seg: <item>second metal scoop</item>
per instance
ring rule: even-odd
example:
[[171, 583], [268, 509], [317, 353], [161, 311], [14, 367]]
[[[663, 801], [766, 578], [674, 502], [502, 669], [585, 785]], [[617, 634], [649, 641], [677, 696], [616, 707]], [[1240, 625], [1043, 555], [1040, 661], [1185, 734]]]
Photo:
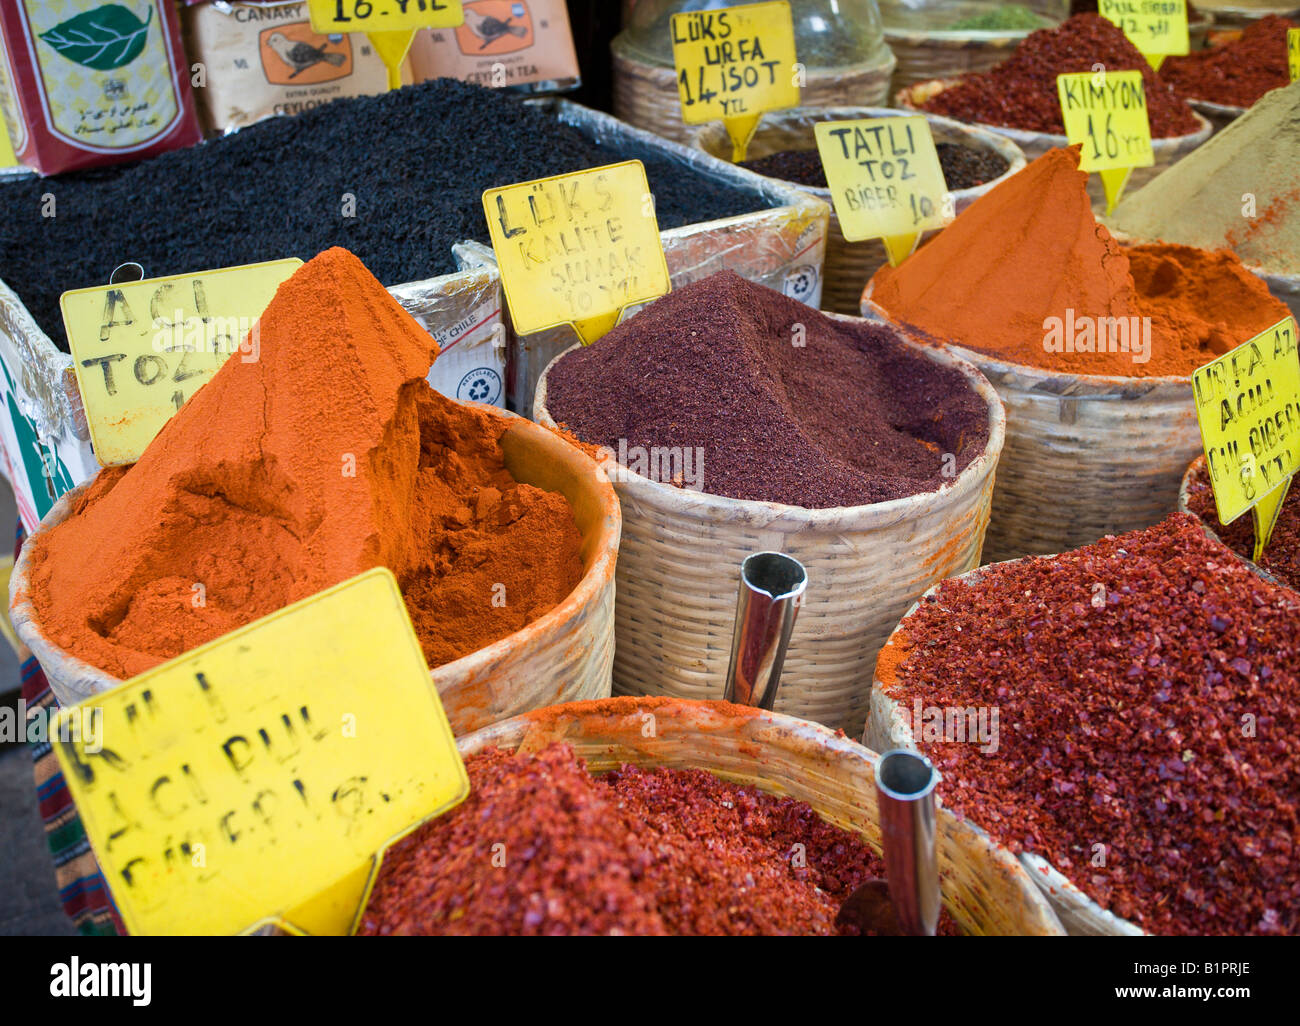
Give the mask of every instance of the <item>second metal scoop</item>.
[[887, 880], [870, 880], [859, 887], [842, 903], [836, 924], [840, 926], [856, 925], [862, 934], [935, 936], [940, 908], [936, 842], [936, 820], [934, 791], [939, 775], [927, 758], [911, 751], [896, 748], [882, 755], [876, 769], [877, 796]]

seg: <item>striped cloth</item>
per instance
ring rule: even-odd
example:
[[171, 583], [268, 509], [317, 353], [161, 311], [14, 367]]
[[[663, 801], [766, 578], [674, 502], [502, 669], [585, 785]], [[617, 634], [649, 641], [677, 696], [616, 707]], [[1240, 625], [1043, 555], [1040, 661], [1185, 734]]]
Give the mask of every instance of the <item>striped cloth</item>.
[[[88, 935], [117, 935], [126, 933], [89, 843], [51, 745], [47, 742], [30, 742], [39, 808], [54, 862], [57, 885], [64, 909], [80, 933]], [[22, 694], [30, 717], [35, 709], [43, 710], [41, 715], [53, 715], [57, 702], [36, 659], [24, 646], [19, 652], [22, 668]], [[20, 522], [17, 532], [15, 559], [22, 546], [25, 535]]]

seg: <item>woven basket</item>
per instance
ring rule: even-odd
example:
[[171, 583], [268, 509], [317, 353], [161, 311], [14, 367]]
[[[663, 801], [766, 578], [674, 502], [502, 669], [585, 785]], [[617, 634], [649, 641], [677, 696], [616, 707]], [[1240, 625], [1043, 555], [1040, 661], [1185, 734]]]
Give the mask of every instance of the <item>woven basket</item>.
[[[1124, 196], [1131, 195], [1210, 138], [1214, 128], [1205, 117], [1192, 111], [1200, 127], [1195, 133], [1177, 137], [1153, 139], [1154, 166], [1134, 168], [1125, 187]], [[1031, 162], [1051, 149], [1067, 147], [1068, 139], [1064, 136], [979, 123], [981, 127], [1010, 139], [1017, 144]], [[951, 80], [934, 80], [917, 84], [896, 94], [896, 106], [921, 113], [921, 105], [955, 83]], [[1105, 194], [1099, 175], [1089, 175], [1088, 186], [1089, 195], [1095, 210], [1105, 212]]]
[[[570, 744], [593, 772], [605, 772], [626, 763], [644, 767], [704, 769], [733, 782], [807, 802], [826, 821], [862, 836], [874, 850], [880, 851], [880, 830], [874, 796], [876, 754], [822, 726], [783, 715], [725, 704], [646, 698], [572, 704], [528, 714], [497, 724], [458, 741], [463, 756], [492, 747], [533, 752], [557, 741]], [[938, 817], [937, 842], [943, 903], [961, 930], [968, 935], [1058, 935], [1063, 932], [1050, 907], [1014, 857], [976, 830], [941, 810]]]
[[[613, 59], [613, 104], [615, 117], [676, 142], [687, 142], [698, 126], [685, 124], [682, 120], [676, 72], [673, 67], [647, 63], [633, 56], [621, 34], [611, 44]], [[886, 62], [870, 65], [858, 65], [829, 69], [809, 69], [801, 93], [801, 105], [806, 106], [886, 106], [890, 93], [890, 85], [896, 62], [890, 53]]]
[[[977, 566], [988, 520], [994, 473], [1004, 439], [1004, 416], [993, 389], [969, 364], [939, 350], [917, 345], [920, 354], [961, 371], [989, 407], [989, 447], [943, 490], [872, 505], [816, 510], [695, 493], [626, 473], [615, 484], [623, 508], [624, 532], [619, 558], [614, 693], [716, 700], [722, 696], [730, 650], [741, 560], [756, 551], [779, 550], [803, 562], [810, 583], [790, 644], [776, 709], [860, 735], [869, 700], [870, 676], [878, 650], [906, 607], [933, 582]], [[555, 424], [546, 406], [546, 375], [538, 386], [535, 415], [542, 424]]]
[[1269, 15], [1276, 15], [1293, 18], [1300, 15], [1300, 7], [1294, 4], [1276, 3], [1271, 5], [1219, 4], [1198, 0], [1196, 5], [1198, 11], [1211, 17], [1215, 30], [1243, 29], [1255, 21]]
[[[478, 651], [435, 669], [431, 674], [455, 733], [465, 733], [527, 710], [564, 701], [609, 696], [613, 650], [614, 573], [621, 528], [618, 501], [603, 471], [581, 450], [535, 424], [492, 407], [478, 405], [477, 409], [508, 421], [501, 443], [507, 468], [519, 481], [565, 494], [582, 536], [583, 577], [567, 599], [525, 628]], [[33, 544], [24, 545], [10, 582], [10, 615], [18, 635], [39, 661], [60, 704], [74, 704], [122, 683], [46, 639], [27, 589]], [[86, 483], [63, 496], [41, 523], [37, 536], [63, 521], [88, 487]]]
[[898, 60], [891, 85], [893, 95], [916, 84], [936, 79], [954, 78], [962, 74], [988, 71], [1008, 58], [1017, 45], [1031, 32], [1027, 29], [1014, 31], [915, 31], [885, 26], [884, 38]]
[[[976, 366], [996, 390], [1006, 409], [1007, 435], [993, 498], [992, 514], [984, 548], [985, 562], [1061, 552], [1091, 543], [1106, 535], [1151, 526], [1175, 509], [1181, 474], [1202, 445], [1194, 409], [1190, 377], [1130, 377], [1065, 374], [1006, 362], [948, 343], [941, 346]], [[863, 313], [870, 318], [890, 323], [888, 315], [870, 300], [871, 284], [863, 298]]]
[[[832, 205], [827, 237], [821, 308], [843, 314], [856, 315], [859, 311], [862, 289], [874, 273], [889, 260], [881, 240], [872, 239], [850, 244], [843, 236], [837, 216]], [[816, 150], [815, 124], [821, 122], [897, 116], [907, 116], [907, 112], [886, 108], [852, 107], [800, 108], [764, 114], [749, 148], [750, 159], [788, 150]], [[994, 133], [935, 115], [926, 115], [936, 142], [959, 143], [975, 149], [995, 151], [1008, 162], [1008, 171], [1001, 177], [983, 185], [954, 192], [955, 214], [959, 214], [975, 200], [1027, 164], [1023, 153], [1009, 140]], [[710, 124], [694, 134], [691, 145], [722, 160], [731, 158], [730, 141], [722, 124]], [[786, 182], [790, 188], [799, 188], [831, 203], [831, 190]], [[938, 233], [933, 231], [924, 233], [922, 241]]]
[[[1101, 907], [1040, 856], [1022, 853], [1019, 857], [1032, 881], [1040, 888], [1068, 933], [1077, 935], [1135, 936], [1145, 932]], [[888, 693], [896, 681], [892, 678], [881, 681], [878, 666], [871, 693], [870, 712], [862, 742], [871, 750], [882, 751], [897, 747], [918, 750], [905, 713]], [[986, 566], [962, 575], [959, 579], [968, 585], [978, 582], [990, 567]], [[924, 595], [907, 613], [890, 639], [890, 644], [904, 629], [907, 619], [925, 597]], [[937, 591], [937, 585], [926, 592], [927, 596]], [[984, 836], [983, 831], [971, 826]]]

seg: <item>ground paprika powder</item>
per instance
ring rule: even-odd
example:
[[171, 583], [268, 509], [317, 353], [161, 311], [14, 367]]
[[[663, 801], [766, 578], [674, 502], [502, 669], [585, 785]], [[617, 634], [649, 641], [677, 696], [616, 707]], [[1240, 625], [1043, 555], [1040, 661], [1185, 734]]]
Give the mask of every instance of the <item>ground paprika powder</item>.
[[895, 320], [912, 326], [936, 340], [951, 342], [1012, 363], [1079, 374], [1138, 377], [1183, 376], [1288, 316], [1286, 307], [1228, 250], [1211, 251], [1171, 245], [1122, 246], [1094, 217], [1086, 190], [1087, 175], [1078, 170], [1079, 147], [1051, 150], [977, 200], [950, 225], [897, 268], [883, 266], [872, 279], [869, 297]]
[[438, 347], [354, 256], [336, 247], [306, 263], [281, 287], [259, 321], [257, 356], [235, 353], [166, 425], [134, 466], [102, 470], [65, 522], [32, 538], [31, 595], [43, 629], [54, 643], [107, 673], [126, 678], [375, 566], [388, 566], [398, 579], [427, 660], [436, 667], [521, 629], [564, 599], [581, 578], [580, 534], [565, 498], [515, 481], [502, 463], [502, 419], [436, 394], [425, 379]]

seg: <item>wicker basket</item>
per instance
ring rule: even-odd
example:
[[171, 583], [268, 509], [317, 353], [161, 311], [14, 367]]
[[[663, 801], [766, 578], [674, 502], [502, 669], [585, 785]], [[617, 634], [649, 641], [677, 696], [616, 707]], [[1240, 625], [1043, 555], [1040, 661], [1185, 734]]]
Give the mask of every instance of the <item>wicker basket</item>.
[[1198, 11], [1210, 16], [1215, 30], [1244, 29], [1254, 22], [1268, 15], [1276, 15], [1293, 18], [1300, 15], [1300, 7], [1294, 4], [1276, 3], [1268, 5], [1220, 4], [1198, 0], [1196, 5]]
[[[613, 59], [613, 105], [616, 118], [677, 142], [687, 143], [698, 126], [685, 124], [682, 120], [676, 72], [673, 67], [648, 63], [634, 57], [621, 34], [611, 44]], [[872, 65], [858, 65], [829, 69], [809, 69], [801, 93], [801, 105], [806, 106], [886, 106], [890, 93], [890, 85], [896, 62], [890, 53], [886, 62]]]
[[[992, 384], [1006, 407], [1007, 437], [993, 498], [992, 515], [984, 547], [985, 562], [1061, 552], [1091, 543], [1106, 535], [1150, 526], [1174, 510], [1183, 471], [1202, 445], [1193, 403], [1190, 377], [1130, 377], [1065, 374], [1006, 362], [947, 343], [943, 347], [975, 365]], [[874, 320], [891, 321], [887, 314], [870, 300], [870, 284], [863, 298], [863, 313]]]
[[[943, 490], [872, 505], [818, 510], [696, 493], [627, 473], [616, 484], [625, 520], [619, 561], [614, 693], [716, 700], [722, 696], [734, 621], [740, 562], [755, 551], [780, 550], [804, 563], [810, 585], [791, 640], [777, 710], [859, 735], [866, 715], [871, 673], [878, 650], [906, 607], [933, 582], [977, 566], [988, 521], [994, 474], [1004, 439], [1004, 414], [991, 386], [966, 362], [935, 349], [917, 345], [921, 355], [960, 370], [989, 407], [989, 447]], [[554, 425], [546, 406], [546, 375], [542, 375], [534, 411], [541, 424]]]
[[[876, 754], [822, 726], [779, 714], [730, 705], [654, 698], [577, 703], [527, 714], [459, 739], [462, 756], [492, 747], [533, 752], [557, 741], [570, 744], [593, 772], [607, 771], [625, 763], [648, 767], [705, 769], [728, 780], [807, 802], [826, 821], [860, 835], [879, 852], [880, 832], [874, 799]], [[959, 927], [968, 935], [1057, 935], [1063, 932], [1050, 907], [1014, 857], [950, 814], [940, 811], [937, 842], [943, 903]]]
[[[509, 423], [501, 442], [507, 468], [522, 482], [563, 493], [569, 502], [582, 535], [583, 576], [574, 591], [559, 605], [522, 630], [480, 650], [433, 670], [432, 676], [455, 733], [465, 733], [527, 710], [569, 700], [609, 696], [613, 650], [614, 573], [621, 528], [618, 501], [605, 475], [590, 457], [552, 432], [493, 407], [476, 407]], [[33, 544], [24, 546], [10, 582], [10, 615], [19, 637], [41, 664], [56, 698], [64, 705], [75, 704], [122, 682], [61, 649], [45, 636], [27, 590]], [[89, 485], [82, 485], [62, 497], [42, 522], [38, 534], [63, 521]]]
[[[1125, 187], [1125, 195], [1131, 195], [1210, 138], [1214, 128], [1205, 117], [1192, 111], [1200, 126], [1195, 133], [1177, 137], [1153, 139], [1154, 166], [1134, 168]], [[1066, 136], [1017, 129], [980, 123], [981, 127], [1010, 139], [1017, 144], [1031, 162], [1051, 149], [1069, 145]], [[921, 105], [956, 82], [950, 80], [933, 80], [917, 84], [896, 94], [896, 106], [921, 113]], [[1094, 209], [1105, 212], [1105, 194], [1099, 175], [1089, 175], [1088, 190]]]
[[898, 60], [891, 85], [892, 95], [919, 83], [937, 79], [951, 79], [963, 74], [988, 71], [1006, 59], [1031, 30], [971, 31], [917, 31], [885, 26], [884, 38]]
[[[862, 289], [874, 273], [889, 260], [882, 242], [877, 238], [850, 244], [843, 236], [837, 216], [832, 205], [827, 237], [821, 308], [843, 314], [856, 315], [859, 311]], [[748, 152], [752, 159], [787, 150], [816, 150], [814, 125], [820, 122], [896, 116], [906, 116], [906, 112], [887, 108], [835, 107], [831, 108], [800, 108], [763, 115]], [[955, 214], [959, 214], [975, 200], [1027, 164], [1024, 155], [1012, 141], [988, 131], [934, 115], [925, 115], [937, 142], [959, 143], [975, 149], [997, 152], [1010, 165], [1002, 177], [979, 186], [954, 192]], [[692, 146], [721, 159], [730, 159], [731, 143], [721, 123], [706, 126], [693, 136]], [[787, 183], [791, 188], [800, 188], [831, 204], [831, 190]], [[938, 233], [926, 232], [922, 241]]]
[[[1123, 936], [1143, 935], [1144, 931], [1101, 907], [1040, 856], [1022, 853], [1019, 857], [1031, 879], [1043, 892], [1065, 929], [1072, 935], [1100, 935]], [[896, 682], [893, 678], [881, 680], [878, 666], [871, 693], [870, 712], [862, 742], [869, 748], [880, 751], [896, 748], [918, 749], [904, 713], [888, 692]], [[959, 577], [967, 585], [977, 583], [988, 569], [987, 565]], [[890, 639], [891, 644], [904, 628], [907, 619], [925, 597], [924, 595], [908, 612]], [[937, 585], [925, 594], [934, 594]]]

